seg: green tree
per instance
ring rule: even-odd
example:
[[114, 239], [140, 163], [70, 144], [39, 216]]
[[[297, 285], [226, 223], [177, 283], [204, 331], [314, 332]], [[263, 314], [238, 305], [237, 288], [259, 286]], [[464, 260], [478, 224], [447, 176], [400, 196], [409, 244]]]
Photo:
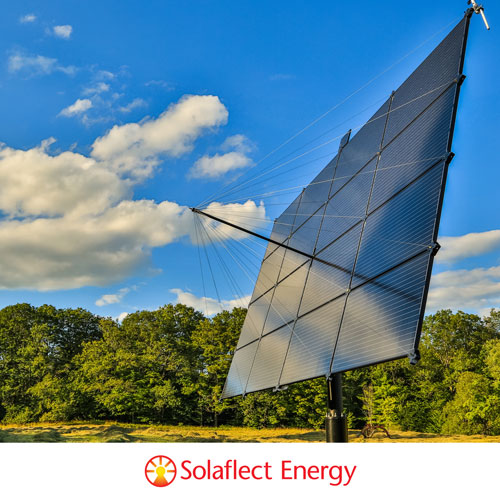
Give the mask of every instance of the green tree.
[[78, 358], [79, 376], [77, 383], [80, 391], [95, 402], [93, 412], [95, 416], [143, 422], [165, 422], [194, 421], [196, 399], [193, 394], [197, 375], [199, 348], [192, 344], [191, 337], [202, 318], [202, 314], [185, 305], [166, 305], [156, 311], [143, 311], [127, 316], [122, 325], [110, 320], [102, 320], [103, 339], [87, 343]]
[[225, 411], [231, 409], [234, 416], [235, 399], [220, 399], [226, 377], [228, 373], [231, 361], [246, 314], [246, 309], [236, 308], [232, 312], [224, 311], [210, 319], [205, 319], [201, 321], [192, 336], [192, 343], [200, 350], [198, 371], [199, 375], [196, 386], [199, 397], [199, 407], [201, 412], [207, 412], [211, 415], [214, 426], [218, 425], [219, 416]]
[[496, 434], [500, 432], [500, 395], [498, 391], [494, 391], [490, 380], [486, 377], [478, 373], [467, 372], [463, 372], [459, 378], [453, 400], [446, 404], [444, 411], [445, 419], [442, 430], [444, 433], [477, 434]]
[[80, 352], [85, 341], [91, 341], [100, 337], [99, 318], [82, 309], [57, 309], [51, 306], [43, 306], [36, 308], [27, 304], [17, 304], [0, 310], [0, 400], [6, 420], [19, 422], [43, 420], [69, 419], [74, 417], [75, 401], [70, 397], [71, 389], [71, 380], [74, 373], [73, 357]]

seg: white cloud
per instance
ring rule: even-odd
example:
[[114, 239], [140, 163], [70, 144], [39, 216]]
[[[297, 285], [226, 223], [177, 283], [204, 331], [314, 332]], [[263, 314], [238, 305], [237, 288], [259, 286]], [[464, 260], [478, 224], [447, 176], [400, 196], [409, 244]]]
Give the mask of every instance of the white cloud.
[[105, 306], [107, 305], [120, 303], [123, 298], [126, 294], [130, 292], [131, 288], [121, 288], [117, 293], [113, 294], [106, 294], [102, 295], [99, 299], [95, 301], [95, 305], [99, 307]]
[[233, 149], [243, 153], [247, 153], [253, 151], [254, 147], [246, 136], [242, 134], [238, 134], [231, 136], [227, 137], [220, 147], [221, 150], [226, 151]]
[[73, 29], [71, 25], [58, 25], [53, 27], [53, 32], [54, 36], [65, 39], [69, 39], [72, 33]]
[[116, 317], [116, 321], [120, 322], [120, 323], [131, 313], [126, 312], [122, 312]]
[[236, 307], [248, 307], [251, 296], [245, 296], [240, 299], [222, 300], [220, 304], [216, 299], [208, 297], [199, 297], [189, 292], [184, 291], [180, 289], [171, 289], [170, 292], [175, 294], [176, 296], [175, 302], [183, 304], [194, 308], [194, 309], [202, 312], [209, 316], [219, 313], [223, 310], [227, 310], [230, 311]]
[[113, 80], [116, 76], [115, 74], [109, 71], [105, 70], [99, 70], [97, 71], [96, 71], [94, 76], [96, 80]]
[[209, 95], [201, 96], [185, 96], [166, 110], [156, 119], [143, 120], [139, 123], [131, 123], [124, 125], [116, 125], [105, 135], [97, 139], [92, 146], [92, 156], [101, 161], [105, 161], [112, 165], [117, 170], [123, 172], [129, 172], [136, 177], [142, 177], [150, 175], [152, 170], [160, 161], [162, 156], [167, 156], [177, 157], [190, 151], [193, 147], [193, 143], [201, 134], [227, 122], [228, 112], [218, 97]]
[[433, 311], [441, 309], [447, 309], [473, 311], [483, 313], [493, 307], [499, 308], [500, 304], [500, 266], [487, 268], [478, 268], [470, 270], [465, 269], [442, 272], [432, 276], [431, 285], [428, 297], [427, 309]]
[[69, 117], [81, 114], [88, 110], [88, 109], [92, 108], [92, 101], [89, 99], [77, 99], [73, 104], [63, 109], [59, 114], [61, 116]]
[[88, 87], [85, 88], [82, 93], [84, 95], [96, 95], [109, 91], [110, 87], [109, 84], [102, 82], [98, 82], [98, 83], [92, 86]]
[[128, 113], [135, 109], [143, 107], [147, 105], [146, 101], [143, 99], [139, 98], [135, 98], [135, 99], [126, 105], [124, 106], [119, 107], [119, 111], [123, 113]]
[[33, 23], [37, 18], [35, 14], [31, 13], [29, 13], [19, 18], [19, 22], [24, 24], [27, 23]]
[[244, 135], [239, 134], [228, 137], [220, 147], [221, 151], [235, 150], [223, 154], [205, 155], [197, 160], [187, 175], [191, 178], [200, 178], [217, 179], [229, 172], [247, 167], [254, 163], [246, 154], [254, 148]]
[[[213, 202], [207, 207], [203, 209], [204, 212], [209, 213], [234, 224], [240, 226], [250, 228], [255, 231], [264, 226], [270, 221], [267, 218], [264, 204], [262, 200], [258, 206], [253, 200], [248, 200], [243, 203], [236, 203], [224, 204], [217, 202]], [[216, 234], [223, 238], [242, 239], [246, 237], [243, 232], [226, 225], [217, 222], [212, 219], [200, 215], [201, 220], [206, 228], [214, 230]]]
[[[83, 155], [69, 151], [53, 156], [48, 153], [48, 148], [54, 139], [43, 142], [41, 146], [25, 151], [6, 147], [0, 148], [0, 211], [14, 218], [53, 217], [64, 216], [74, 218], [99, 214], [132, 195], [130, 182], [121, 179], [105, 165]], [[46, 223], [56, 224], [57, 220], [46, 219]]]
[[440, 237], [439, 241], [442, 246], [441, 250], [437, 253], [437, 262], [442, 263], [452, 263], [467, 258], [482, 255], [500, 249], [500, 230], [493, 230], [479, 233], [470, 233], [462, 236], [454, 237]]
[[216, 179], [231, 171], [247, 167], [252, 164], [252, 160], [242, 153], [236, 152], [231, 152], [221, 155], [217, 154], [210, 156], [204, 156], [197, 160], [194, 165], [189, 174], [190, 178], [203, 178]]
[[[196, 139], [205, 131], [227, 119], [227, 112], [216, 97], [208, 103], [198, 99], [180, 113], [175, 107], [194, 97], [189, 97], [167, 110], [160, 118], [139, 124], [132, 134], [123, 134], [105, 150], [108, 154], [86, 156], [72, 151], [50, 154], [49, 149], [54, 140], [50, 138], [37, 147], [25, 151], [0, 145], [0, 211], [3, 216], [0, 220], [0, 288], [49, 290], [77, 288], [84, 286], [105, 286], [124, 279], [135, 273], [156, 271], [151, 268], [151, 250], [185, 238], [196, 241], [193, 215], [187, 207], [168, 201], [157, 203], [152, 200], [133, 200], [133, 189], [136, 182], [135, 169], [143, 169], [145, 150], [155, 158], [163, 151], [179, 154], [190, 149]], [[242, 204], [232, 204], [227, 207], [232, 221], [262, 220], [266, 218], [264, 205], [257, 205], [250, 200]], [[243, 238], [244, 234], [205, 218], [202, 223], [215, 230], [223, 237], [233, 236]], [[116, 159], [130, 154], [130, 171], [116, 167]], [[221, 216], [222, 205], [213, 203], [207, 208]], [[138, 152], [133, 149], [133, 141], [139, 137], [143, 143]], [[166, 140], [164, 146], [160, 147], [162, 137]], [[109, 133], [101, 139], [109, 138]], [[157, 123], [163, 116], [163, 122]]]
[[56, 72], [61, 72], [70, 76], [74, 75], [78, 69], [73, 66], [61, 66], [56, 58], [50, 58], [39, 55], [32, 56], [19, 53], [15, 53], [10, 56], [8, 60], [8, 71], [11, 73], [20, 73], [28, 77], [43, 75], [47, 75]]

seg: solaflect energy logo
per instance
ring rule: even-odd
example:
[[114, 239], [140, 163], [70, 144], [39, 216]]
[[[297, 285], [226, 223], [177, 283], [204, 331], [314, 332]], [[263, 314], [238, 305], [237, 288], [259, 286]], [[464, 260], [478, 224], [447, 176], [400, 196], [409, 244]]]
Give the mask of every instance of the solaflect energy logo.
[[151, 485], [158, 487], [163, 487], [167, 486], [173, 482], [177, 474], [177, 469], [175, 463], [168, 457], [164, 455], [157, 455], [149, 460], [146, 465], [145, 470], [146, 478]]
[[[211, 481], [230, 480], [244, 480], [267, 481], [275, 479], [288, 481], [322, 481], [331, 486], [346, 486], [350, 484], [356, 470], [357, 466], [319, 464], [315, 465], [306, 465], [295, 463], [291, 460], [280, 460], [276, 465], [267, 461], [262, 463], [249, 465], [236, 459], [228, 459], [220, 463], [209, 459], [196, 464], [189, 460], [180, 461], [179, 480]], [[177, 468], [173, 460], [164, 455], [157, 455], [148, 461], [145, 468], [146, 478], [151, 485], [158, 487], [164, 487], [170, 485], [177, 476]]]

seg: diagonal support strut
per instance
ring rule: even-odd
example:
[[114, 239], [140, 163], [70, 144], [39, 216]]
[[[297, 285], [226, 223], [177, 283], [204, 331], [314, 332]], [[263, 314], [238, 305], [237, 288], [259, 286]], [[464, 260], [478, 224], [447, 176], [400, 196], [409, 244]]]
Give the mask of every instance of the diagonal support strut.
[[191, 211], [198, 214], [203, 215], [218, 222], [234, 228], [238, 230], [259, 238], [266, 241], [274, 244], [297, 253], [310, 259], [320, 260], [312, 255], [282, 243], [240, 226], [210, 214], [202, 211], [192, 206]]

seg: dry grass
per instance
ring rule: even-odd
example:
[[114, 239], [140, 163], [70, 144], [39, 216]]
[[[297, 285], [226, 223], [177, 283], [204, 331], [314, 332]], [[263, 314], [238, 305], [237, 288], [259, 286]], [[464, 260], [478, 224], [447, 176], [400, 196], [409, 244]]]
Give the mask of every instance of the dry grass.
[[[150, 442], [154, 443], [171, 442], [324, 442], [324, 432], [312, 429], [257, 429], [238, 427], [220, 427], [216, 429], [208, 427], [172, 426], [156, 426], [129, 424], [119, 424], [114, 422], [98, 423], [52, 423], [42, 424], [8, 425], [0, 426], [0, 442]], [[488, 436], [476, 435], [472, 436], [446, 435], [413, 432], [391, 431], [391, 440], [382, 433], [376, 433], [374, 437], [366, 440], [355, 430], [349, 430], [349, 442], [390, 442], [394, 443], [409, 442], [500, 442], [500, 436]]]

